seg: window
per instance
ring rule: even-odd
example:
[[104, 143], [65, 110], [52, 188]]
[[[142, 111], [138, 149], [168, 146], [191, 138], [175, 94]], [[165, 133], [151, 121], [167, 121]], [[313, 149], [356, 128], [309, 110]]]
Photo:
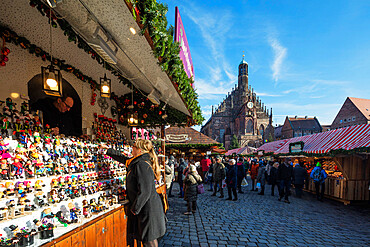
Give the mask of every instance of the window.
[[344, 123], [348, 122], [347, 121], [347, 119], [344, 119]]
[[344, 121], [342, 120], [338, 121], [341, 123]]
[[351, 122], [351, 118], [347, 118], [349, 119], [346, 121]]
[[356, 119], [356, 117], [354, 115], [352, 118], [352, 121], [355, 121]]

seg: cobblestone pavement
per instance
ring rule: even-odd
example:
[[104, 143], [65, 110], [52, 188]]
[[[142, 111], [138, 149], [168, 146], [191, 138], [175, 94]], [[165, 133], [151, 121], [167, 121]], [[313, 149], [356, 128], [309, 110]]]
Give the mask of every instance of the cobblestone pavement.
[[[186, 208], [186, 202], [178, 196], [179, 188], [176, 182], [172, 191], [175, 197], [169, 198], [170, 209], [167, 214], [168, 220], [166, 234], [160, 242], [160, 246], [295, 246], [370, 246], [370, 209], [362, 207], [357, 207], [330, 200], [319, 202], [310, 193], [305, 193], [302, 199], [291, 196], [289, 204], [277, 200], [277, 195], [271, 196], [268, 184], [264, 196], [259, 195], [254, 191], [250, 191], [250, 188], [244, 188], [244, 194], [238, 194], [238, 201], [226, 201], [227, 193], [224, 188], [225, 198], [213, 197], [209, 191], [198, 196], [198, 211], [192, 215], [184, 215]], [[206, 190], [210, 189], [207, 184]]]

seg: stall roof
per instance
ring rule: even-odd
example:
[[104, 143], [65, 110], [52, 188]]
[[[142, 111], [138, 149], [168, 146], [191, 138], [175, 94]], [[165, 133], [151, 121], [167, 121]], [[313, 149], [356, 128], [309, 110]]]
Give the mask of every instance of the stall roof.
[[294, 138], [268, 143], [260, 147], [258, 150], [265, 150], [265, 152], [274, 152], [275, 154], [284, 153], [289, 153], [289, 144], [302, 141], [304, 144], [303, 152], [310, 153], [326, 153], [332, 150], [342, 149], [347, 150], [351, 150], [357, 148], [366, 147], [370, 147], [370, 124], [364, 124], [362, 125], [350, 126], [350, 127], [332, 130], [316, 134]]
[[165, 129], [166, 143], [167, 144], [219, 144], [218, 142], [190, 127], [170, 127]]
[[239, 155], [243, 155], [252, 153], [257, 150], [256, 149], [252, 147], [241, 147], [243, 148], [231, 149], [233, 150], [228, 150], [225, 155], [228, 156], [234, 154]]

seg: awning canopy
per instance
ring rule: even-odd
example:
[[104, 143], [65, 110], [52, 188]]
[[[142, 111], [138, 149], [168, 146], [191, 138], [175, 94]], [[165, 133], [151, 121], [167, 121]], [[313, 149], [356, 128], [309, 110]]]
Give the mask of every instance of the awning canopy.
[[256, 148], [250, 147], [246, 146], [248, 147], [237, 148], [237, 149], [228, 150], [225, 155], [228, 156], [233, 154], [240, 155], [244, 155], [252, 153], [256, 151]]
[[303, 152], [310, 153], [327, 153], [332, 150], [336, 150], [340, 149], [349, 150], [366, 147], [370, 147], [370, 124], [365, 124], [361, 125], [351, 126], [350, 127], [332, 130], [312, 135], [305, 136], [292, 138], [291, 139], [281, 140], [265, 144], [256, 151], [263, 150], [266, 152], [273, 152], [276, 154], [289, 153], [289, 144], [292, 143], [300, 142], [300, 141], [304, 142]]

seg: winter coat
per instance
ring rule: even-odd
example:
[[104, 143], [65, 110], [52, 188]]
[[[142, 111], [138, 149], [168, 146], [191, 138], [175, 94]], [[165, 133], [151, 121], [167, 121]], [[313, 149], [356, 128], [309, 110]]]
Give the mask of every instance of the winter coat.
[[214, 179], [213, 178], [213, 168], [214, 164], [212, 162], [209, 167], [208, 174], [209, 175], [211, 176], [208, 177], [208, 181], [210, 181], [212, 183]]
[[258, 169], [257, 182], [261, 183], [261, 186], [265, 186], [266, 176], [265, 177], [266, 173], [266, 167], [264, 165], [260, 165]]
[[[127, 167], [126, 188], [127, 197], [129, 202], [126, 206], [128, 209], [126, 213], [128, 218], [127, 225], [127, 234], [128, 238], [131, 236], [139, 241], [146, 242], [160, 238], [166, 233], [166, 217], [163, 208], [161, 199], [156, 191], [155, 184], [155, 178], [154, 173], [150, 165], [150, 157], [148, 153], [143, 154], [134, 158], [133, 158]], [[106, 154], [119, 162], [123, 163], [128, 159], [117, 150], [109, 149]], [[128, 239], [128, 243], [133, 240]]]
[[258, 174], [258, 172], [259, 164], [252, 164], [250, 168], [250, 173], [251, 179], [256, 179], [256, 178]]
[[237, 169], [236, 165], [229, 165], [227, 170], [226, 173], [226, 183], [227, 187], [234, 188], [238, 187], [237, 186]]
[[278, 173], [278, 180], [283, 181], [281, 180], [287, 181], [291, 181], [293, 176], [293, 168], [290, 164], [284, 163], [280, 165], [279, 164]]
[[240, 178], [244, 178], [245, 176], [245, 168], [243, 163], [237, 163], [236, 168], [237, 166], [237, 177]]
[[321, 167], [316, 166], [311, 172], [310, 177], [313, 178], [313, 173], [314, 175], [315, 170], [320, 169], [321, 169], [322, 176], [322, 180], [319, 182], [324, 183], [326, 178], [327, 178], [327, 174], [323, 168]]
[[278, 178], [277, 180], [278, 173], [278, 169], [274, 167], [273, 166], [270, 170], [269, 182], [271, 185], [279, 183], [278, 182]]
[[186, 162], [180, 162], [180, 163], [177, 169], [178, 173], [178, 180], [176, 180], [180, 183], [183, 183], [183, 181], [185, 177], [185, 175], [183, 173], [185, 169], [188, 166], [184, 163]]
[[213, 174], [214, 182], [218, 182], [222, 181], [225, 177], [226, 173], [225, 169], [225, 165], [222, 163], [215, 163], [213, 167]]
[[204, 173], [208, 171], [211, 163], [211, 160], [209, 159], [202, 159], [201, 162], [201, 168]]
[[296, 165], [293, 169], [293, 184], [302, 185], [303, 185], [305, 180], [307, 177], [307, 172], [304, 168], [299, 165]]
[[174, 163], [170, 162], [169, 163], [165, 165], [165, 176], [166, 188], [169, 189], [173, 179], [174, 175], [173, 176], [174, 167]]
[[198, 184], [202, 182], [201, 176], [196, 172], [189, 172], [185, 178], [184, 181], [184, 200], [191, 202], [192, 201], [196, 201], [198, 192], [197, 189]]

